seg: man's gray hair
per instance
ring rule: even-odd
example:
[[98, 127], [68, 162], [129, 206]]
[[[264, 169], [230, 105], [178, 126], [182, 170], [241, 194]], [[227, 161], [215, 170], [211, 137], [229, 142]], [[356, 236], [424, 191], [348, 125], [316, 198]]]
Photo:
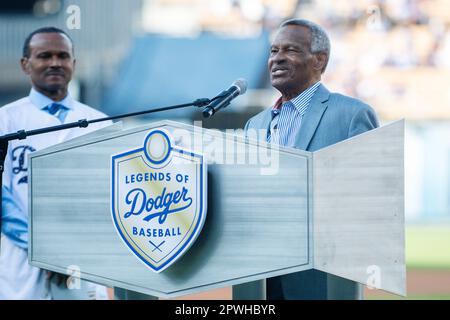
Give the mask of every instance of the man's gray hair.
[[283, 22], [279, 27], [282, 28], [291, 25], [296, 25], [305, 27], [309, 29], [311, 34], [311, 47], [310, 49], [311, 53], [325, 53], [327, 56], [327, 60], [325, 65], [322, 71], [322, 73], [324, 72], [329, 60], [331, 47], [329, 38], [325, 30], [319, 25], [315, 23], [308, 20], [302, 19], [291, 19]]

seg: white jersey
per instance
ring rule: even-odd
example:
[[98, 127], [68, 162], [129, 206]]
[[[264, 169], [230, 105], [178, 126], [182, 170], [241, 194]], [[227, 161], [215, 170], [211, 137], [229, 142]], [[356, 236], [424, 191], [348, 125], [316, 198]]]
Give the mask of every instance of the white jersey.
[[[48, 147], [99, 129], [111, 124], [111, 121], [90, 125], [86, 128], [74, 128], [41, 135], [31, 136], [24, 140], [17, 140], [9, 142], [8, 153], [5, 162], [5, 168], [3, 176], [3, 186], [8, 189], [15, 204], [24, 214], [28, 214], [28, 168], [27, 157], [28, 153]], [[41, 270], [28, 264], [26, 249], [17, 247], [9, 239], [2, 242], [0, 261], [0, 299], [46, 299], [51, 297], [48, 291], [49, 284]], [[16, 132], [20, 130], [31, 130], [51, 126], [62, 125], [61, 121], [56, 117], [43, 110], [41, 104], [49, 99], [32, 89], [30, 96], [21, 99], [0, 108], [0, 135]], [[84, 119], [90, 120], [105, 117], [106, 115], [67, 96], [63, 101], [70, 107], [63, 123], [69, 123]], [[2, 236], [3, 240], [7, 237]]]

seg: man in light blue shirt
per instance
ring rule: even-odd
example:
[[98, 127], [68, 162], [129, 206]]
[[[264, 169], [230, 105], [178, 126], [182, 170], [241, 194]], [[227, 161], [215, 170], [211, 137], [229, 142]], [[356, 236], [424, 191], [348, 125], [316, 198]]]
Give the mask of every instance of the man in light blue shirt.
[[[68, 35], [58, 28], [49, 27], [35, 30], [25, 40], [21, 64], [23, 72], [29, 76], [32, 86], [29, 96], [18, 100], [0, 108], [0, 135], [16, 132], [20, 130], [30, 130], [72, 122], [82, 119], [94, 119], [106, 116], [102, 113], [73, 99], [68, 92], [68, 85], [72, 77], [75, 65], [72, 42]], [[27, 154], [101, 128], [111, 123], [92, 125], [84, 129], [78, 128], [40, 135], [32, 136], [24, 140], [13, 141], [9, 143], [2, 186], [2, 218], [0, 268], [0, 299], [53, 299], [47, 272], [28, 264], [28, 171]], [[69, 297], [87, 299], [91, 296], [81, 296], [75, 289]], [[92, 290], [97, 291], [100, 287], [90, 283]], [[106, 291], [103, 286], [103, 293], [98, 292], [102, 297], [106, 297]]]

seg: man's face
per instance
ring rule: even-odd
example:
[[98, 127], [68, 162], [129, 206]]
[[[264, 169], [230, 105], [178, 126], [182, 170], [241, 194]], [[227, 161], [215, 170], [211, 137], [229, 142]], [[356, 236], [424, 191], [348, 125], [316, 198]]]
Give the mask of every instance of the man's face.
[[279, 30], [272, 44], [270, 56], [268, 63], [269, 70], [272, 86], [279, 90], [282, 94], [285, 101], [293, 98], [313, 84], [320, 80], [320, 69], [318, 68], [317, 57], [310, 52], [311, 37], [309, 29], [302, 26], [292, 25], [288, 25]]
[[38, 33], [33, 36], [30, 42], [29, 49], [29, 57], [22, 58], [21, 63], [23, 71], [29, 76], [33, 85], [36, 90], [46, 95], [56, 96], [63, 95], [62, 98], [67, 94], [67, 88], [73, 74], [75, 63], [73, 56], [72, 45], [70, 41], [65, 35], [57, 33]]

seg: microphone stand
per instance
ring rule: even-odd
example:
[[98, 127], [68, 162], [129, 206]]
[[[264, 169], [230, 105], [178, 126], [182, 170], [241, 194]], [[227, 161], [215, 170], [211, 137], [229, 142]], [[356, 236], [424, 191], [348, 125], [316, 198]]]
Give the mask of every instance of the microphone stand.
[[[0, 136], [0, 214], [0, 235], [2, 228], [2, 203], [3, 205], [2, 192], [3, 183], [2, 179], [4, 170], [4, 165], [7, 153], [8, 145], [9, 141], [18, 140], [23, 140], [30, 136], [38, 135], [46, 133], [59, 131], [74, 128], [86, 128], [90, 124], [107, 121], [126, 118], [136, 116], [153, 113], [189, 107], [193, 106], [198, 107], [204, 107], [220, 97], [220, 95], [212, 99], [202, 98], [189, 103], [164, 107], [137, 112], [108, 117], [101, 118], [90, 120], [83, 119], [75, 122], [54, 126], [32, 130], [29, 131], [21, 130], [17, 132]], [[1, 251], [1, 239], [0, 241], [0, 253]]]

